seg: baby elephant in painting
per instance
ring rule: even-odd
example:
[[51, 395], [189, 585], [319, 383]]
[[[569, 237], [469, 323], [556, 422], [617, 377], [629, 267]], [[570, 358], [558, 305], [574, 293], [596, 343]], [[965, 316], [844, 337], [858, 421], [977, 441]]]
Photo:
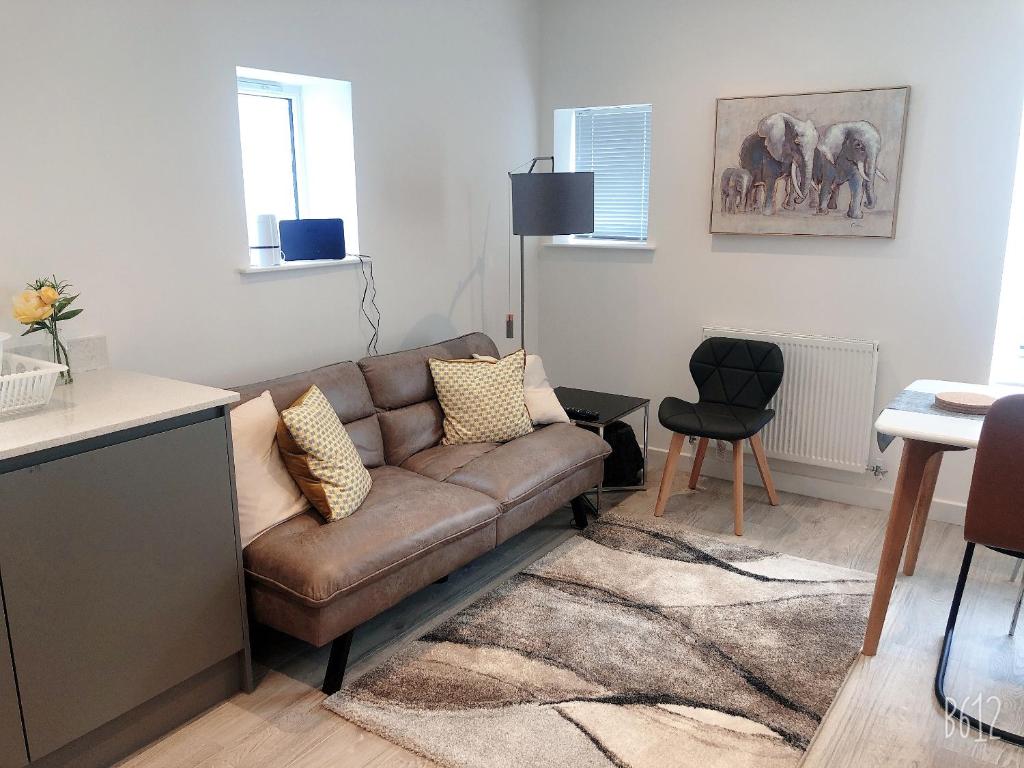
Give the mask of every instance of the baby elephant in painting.
[[732, 167], [724, 169], [721, 180], [721, 213], [734, 213], [746, 211], [747, 198], [751, 188], [752, 180], [752, 174], [744, 169]]

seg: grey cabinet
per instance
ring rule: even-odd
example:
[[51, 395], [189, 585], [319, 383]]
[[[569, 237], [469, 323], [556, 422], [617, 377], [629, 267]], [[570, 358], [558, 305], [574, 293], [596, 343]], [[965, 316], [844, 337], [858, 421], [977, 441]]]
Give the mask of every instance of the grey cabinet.
[[[29, 755], [34, 762], [238, 652], [244, 647], [244, 603], [240, 588], [236, 525], [225, 420], [222, 416], [0, 474], [0, 572]], [[8, 712], [4, 668], [0, 663], [0, 717]], [[0, 722], [0, 735], [6, 746], [6, 723]]]
[[0, 768], [20, 768], [27, 763], [24, 735], [8, 638], [5, 617], [0, 610]]

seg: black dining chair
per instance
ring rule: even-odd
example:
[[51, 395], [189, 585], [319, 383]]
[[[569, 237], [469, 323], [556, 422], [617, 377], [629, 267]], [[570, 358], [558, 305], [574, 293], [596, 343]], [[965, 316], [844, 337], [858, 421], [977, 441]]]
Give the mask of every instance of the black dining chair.
[[[966, 509], [964, 536], [967, 543], [947, 622], [934, 683], [934, 693], [940, 705], [950, 717], [967, 724], [984, 733], [1024, 747], [1024, 737], [983, 722], [961, 710], [945, 692], [945, 679], [957, 619], [975, 548], [979, 544], [995, 551], [1018, 558], [1024, 556], [1024, 435], [1024, 395], [1013, 395], [998, 399], [990, 408], [982, 425]], [[1011, 622], [1009, 635], [1014, 633], [1019, 613], [1019, 601]]]
[[692, 403], [673, 397], [664, 398], [659, 409], [659, 421], [674, 433], [667, 458], [655, 511], [655, 516], [662, 516], [671, 491], [676, 465], [685, 440], [689, 436], [699, 438], [689, 480], [689, 489], [696, 489], [709, 440], [714, 439], [732, 442], [733, 454], [735, 535], [743, 534], [743, 440], [749, 441], [771, 504], [775, 507], [779, 502], [770, 473], [759, 432], [775, 417], [775, 411], [766, 407], [781, 385], [784, 367], [782, 351], [776, 344], [763, 341], [717, 337], [703, 340], [691, 357], [689, 368], [699, 394], [698, 402]]

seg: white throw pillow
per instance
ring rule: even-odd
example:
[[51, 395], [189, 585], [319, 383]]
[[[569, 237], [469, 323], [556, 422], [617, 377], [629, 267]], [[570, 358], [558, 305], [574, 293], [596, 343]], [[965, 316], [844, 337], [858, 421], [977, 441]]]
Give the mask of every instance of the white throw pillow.
[[[540, 355], [527, 354], [524, 375], [524, 390], [526, 406], [534, 425], [539, 425], [557, 423], [570, 423], [570, 419], [559, 402], [549, 382]], [[474, 358], [483, 359], [494, 361], [492, 357], [474, 354]]]
[[276, 443], [279, 415], [269, 391], [264, 391], [261, 395], [234, 408], [230, 413], [241, 541], [243, 547], [271, 527], [304, 511], [310, 506], [284, 465]]

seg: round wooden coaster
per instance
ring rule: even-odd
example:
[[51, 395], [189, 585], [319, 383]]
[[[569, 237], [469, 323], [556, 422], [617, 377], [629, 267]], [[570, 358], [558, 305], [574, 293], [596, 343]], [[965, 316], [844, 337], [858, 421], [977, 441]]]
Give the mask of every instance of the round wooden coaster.
[[973, 415], [983, 415], [987, 413], [991, 405], [995, 402], [995, 398], [984, 394], [968, 392], [942, 392], [935, 395], [935, 406], [944, 410]]

